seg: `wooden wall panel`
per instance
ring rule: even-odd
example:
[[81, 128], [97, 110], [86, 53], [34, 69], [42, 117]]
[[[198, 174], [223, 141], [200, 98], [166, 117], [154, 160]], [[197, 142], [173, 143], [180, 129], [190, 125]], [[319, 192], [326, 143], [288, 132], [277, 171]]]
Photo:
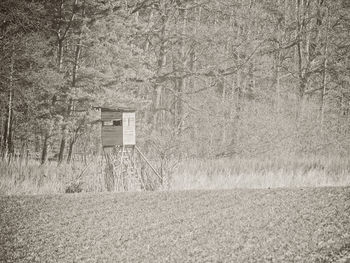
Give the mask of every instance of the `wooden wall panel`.
[[123, 115], [123, 144], [126, 145], [135, 145], [135, 136], [136, 138], [135, 131], [135, 113], [133, 112], [124, 112]]
[[102, 145], [105, 146], [109, 146], [122, 145], [123, 143], [123, 127], [121, 126], [102, 126], [102, 135], [101, 133], [102, 139]]

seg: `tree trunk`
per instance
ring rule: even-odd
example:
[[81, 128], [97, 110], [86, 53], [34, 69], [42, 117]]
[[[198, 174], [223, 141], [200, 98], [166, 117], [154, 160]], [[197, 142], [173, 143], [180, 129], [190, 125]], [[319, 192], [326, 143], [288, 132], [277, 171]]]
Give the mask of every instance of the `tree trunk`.
[[12, 109], [13, 97], [12, 89], [10, 86], [8, 96], [9, 100], [7, 109], [7, 113], [5, 123], [5, 127], [3, 137], [3, 156], [5, 157], [9, 154], [11, 142], [11, 127], [12, 113], [13, 113]]
[[187, 29], [187, 17], [188, 13], [187, 8], [187, 4], [185, 3], [183, 8], [180, 9], [180, 16], [182, 17], [181, 40], [180, 44], [181, 46], [180, 52], [181, 64], [181, 70], [180, 75], [177, 82], [177, 88], [176, 92], [177, 96], [176, 100], [177, 108], [177, 117], [178, 115], [177, 125], [178, 135], [180, 135], [180, 137], [183, 132], [184, 126], [184, 112], [183, 97], [183, 93], [186, 87], [186, 80], [183, 76], [186, 70], [187, 59], [186, 52], [185, 38]]
[[13, 140], [14, 136], [14, 128], [13, 130], [14, 122], [14, 118], [13, 107], [11, 110], [10, 126], [9, 130], [8, 145], [8, 152], [9, 154], [13, 154], [14, 152], [14, 144]]
[[[162, 2], [162, 4], [160, 8], [161, 22], [160, 41], [160, 46], [158, 59], [157, 63], [156, 78], [160, 76], [161, 71], [166, 62], [165, 38], [166, 30], [167, 19], [166, 15], [167, 9], [166, 11], [167, 6], [165, 2]], [[159, 84], [157, 79], [155, 84], [154, 83], [153, 101], [153, 105], [152, 109], [153, 113], [153, 122], [152, 120], [153, 129], [157, 130], [161, 128], [161, 124], [159, 120], [159, 111], [158, 111], [161, 105], [161, 99], [163, 91], [163, 89], [160, 83]]]
[[303, 0], [296, 0], [296, 10], [297, 32], [297, 43], [296, 47], [297, 59], [297, 71], [298, 79], [297, 100], [297, 107], [296, 116], [298, 120], [302, 117], [303, 113], [304, 103], [304, 99], [306, 83], [306, 79], [304, 78], [303, 65], [304, 61], [303, 60], [303, 51], [302, 47], [303, 41], [302, 37], [303, 31], [303, 22], [301, 17], [303, 13]]
[[[238, 143], [239, 141], [240, 125], [242, 105], [242, 85], [241, 70], [239, 69], [236, 74], [236, 85], [234, 85], [234, 100], [235, 108], [235, 112], [233, 120], [233, 126], [234, 126], [232, 138], [230, 145], [233, 149], [234, 153], [239, 146]], [[234, 84], [234, 80], [233, 79], [233, 84]], [[239, 53], [238, 56], [240, 56]]]
[[59, 164], [62, 163], [64, 155], [64, 152], [66, 144], [66, 138], [67, 130], [67, 126], [65, 125], [62, 130], [62, 137], [61, 139], [60, 148], [58, 156], [58, 162]]
[[34, 152], [37, 153], [40, 151], [40, 137], [37, 132], [36, 130], [35, 134], [34, 145]]
[[43, 145], [42, 149], [41, 160], [41, 161], [42, 166], [45, 162], [46, 163], [48, 155], [48, 145], [49, 137], [49, 133], [47, 133], [49, 132], [45, 133]]
[[68, 151], [67, 162], [70, 163], [72, 158], [73, 149], [74, 143], [75, 145], [75, 140], [72, 138], [70, 141]]
[[[64, 38], [60, 38], [59, 36], [58, 42], [57, 61], [57, 67], [59, 74], [62, 70], [63, 56], [63, 44]], [[61, 163], [63, 159], [64, 150], [65, 146], [65, 142], [66, 126], [64, 126], [62, 130], [62, 136], [60, 144], [60, 148], [58, 156], [58, 163]], [[41, 160], [45, 162], [45, 160], [43, 159]]]
[[[81, 38], [80, 40], [81, 35], [81, 31], [80, 31], [78, 40], [75, 51], [74, 58], [74, 62], [72, 72], [72, 79], [71, 86], [74, 92], [75, 92], [76, 84], [76, 78], [78, 67], [78, 62], [80, 57], [81, 49]], [[67, 125], [64, 125], [62, 131], [62, 135], [58, 160], [59, 163], [62, 163], [64, 155], [64, 153], [66, 145], [67, 132]], [[73, 99], [70, 99], [68, 105], [67, 114], [66, 119], [67, 117], [68, 119], [71, 114], [72, 110], [74, 110], [74, 103]]]
[[68, 164], [70, 162], [72, 157], [74, 144], [75, 144], [78, 138], [80, 129], [82, 128], [82, 125], [79, 125], [77, 129], [75, 130], [73, 135], [70, 140], [67, 159]]
[[324, 103], [325, 105], [325, 100], [324, 100], [326, 92], [327, 86], [327, 74], [328, 54], [328, 41], [329, 37], [328, 34], [330, 24], [330, 20], [328, 14], [326, 15], [328, 16], [327, 19], [328, 19], [326, 31], [326, 41], [324, 49], [324, 56], [322, 74], [322, 82], [320, 104], [321, 125], [321, 127], [322, 131], [323, 130], [324, 122], [324, 112], [325, 108]]
[[[72, 89], [75, 89], [76, 85], [76, 77], [78, 66], [78, 62], [80, 54], [81, 45], [80, 44], [80, 38], [76, 47], [74, 62], [72, 73], [72, 86], [71, 84]], [[67, 129], [67, 125], [64, 125], [62, 129], [62, 136], [60, 145], [60, 149], [58, 159], [58, 163], [62, 163], [64, 155], [65, 147], [66, 147]], [[74, 103], [73, 99], [70, 99], [68, 105], [67, 113], [66, 114], [68, 119], [74, 109]]]
[[275, 93], [276, 98], [275, 99], [275, 108], [276, 112], [280, 112], [281, 108], [281, 95], [280, 78], [280, 51], [278, 51], [277, 55], [276, 53], [275, 64], [275, 80], [276, 84]]
[[6, 117], [5, 119], [3, 115], [1, 115], [0, 132], [0, 154], [2, 155], [4, 151], [3, 152], [4, 147], [4, 143], [3, 145], [4, 139], [5, 129]]
[[[275, 110], [276, 112], [280, 112], [281, 108], [281, 96], [280, 77], [281, 57], [281, 43], [282, 39], [281, 34], [281, 26], [280, 24], [281, 22], [279, 18], [277, 18], [277, 31], [276, 35], [277, 39], [277, 43], [276, 47], [277, 51], [274, 58], [275, 74]], [[282, 5], [281, 0], [278, 0], [277, 6], [279, 7]]]
[[13, 111], [13, 82], [14, 68], [14, 64], [15, 48], [13, 44], [12, 49], [11, 60], [10, 67], [8, 95], [7, 115], [6, 116], [5, 127], [3, 137], [3, 146], [2, 144], [3, 156], [5, 157], [10, 153], [12, 144], [12, 131]]
[[57, 64], [58, 72], [61, 72], [62, 68], [63, 60], [63, 43], [64, 39], [60, 39], [62, 38], [58, 39], [58, 43], [57, 58]]
[[[58, 70], [59, 74], [62, 70], [63, 56], [63, 45], [65, 38], [66, 40], [66, 35], [74, 19], [75, 13], [75, 7], [77, 4], [77, 0], [75, 0], [72, 12], [72, 15], [63, 35], [59, 35], [58, 44]], [[80, 53], [80, 42], [81, 30], [80, 30], [74, 58], [74, 63], [72, 73], [72, 88], [75, 88], [76, 78], [77, 67]], [[66, 145], [67, 129], [67, 124], [64, 124], [62, 128], [62, 135], [60, 144], [60, 148], [58, 156], [58, 161], [59, 165], [63, 161], [64, 153]], [[67, 111], [65, 115], [67, 119], [70, 116], [73, 105], [73, 101], [71, 98], [68, 103]], [[83, 3], [82, 14], [83, 18], [84, 16], [85, 8]], [[63, 7], [63, 2], [61, 2], [61, 11]]]

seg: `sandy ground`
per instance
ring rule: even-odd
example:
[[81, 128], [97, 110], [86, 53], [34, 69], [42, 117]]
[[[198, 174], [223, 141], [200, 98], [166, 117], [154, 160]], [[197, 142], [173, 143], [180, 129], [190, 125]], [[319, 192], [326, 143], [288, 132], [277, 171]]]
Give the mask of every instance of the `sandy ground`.
[[267, 189], [263, 190], [190, 191], [170, 192], [112, 193], [33, 196], [0, 196], [0, 262], [7, 262], [350, 262], [350, 187], [342, 188]]

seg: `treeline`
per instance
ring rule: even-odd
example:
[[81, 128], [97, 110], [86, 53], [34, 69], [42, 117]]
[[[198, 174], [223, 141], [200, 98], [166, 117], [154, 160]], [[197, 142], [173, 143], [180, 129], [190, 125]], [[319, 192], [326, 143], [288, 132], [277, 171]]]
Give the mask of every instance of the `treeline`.
[[137, 142], [164, 159], [176, 157], [249, 156], [292, 154], [349, 154], [350, 148], [350, 44], [350, 6], [347, 1], [301, 0], [249, 0], [186, 0], [116, 0], [108, 1], [98, 0], [20, 1], [4, 0], [0, 2], [0, 76], [1, 150], [2, 156], [37, 152], [43, 164], [49, 157], [55, 157], [59, 162], [70, 161], [74, 153], [96, 153], [100, 152], [99, 113], [93, 108], [100, 106], [127, 106], [137, 108]]

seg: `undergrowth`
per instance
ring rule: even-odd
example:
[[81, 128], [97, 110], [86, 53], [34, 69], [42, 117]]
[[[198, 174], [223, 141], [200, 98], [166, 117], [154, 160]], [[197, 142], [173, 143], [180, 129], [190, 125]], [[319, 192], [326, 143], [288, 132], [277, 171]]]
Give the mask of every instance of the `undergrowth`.
[[[165, 171], [167, 184], [161, 190], [209, 189], [248, 188], [305, 187], [340, 186], [350, 185], [350, 159], [343, 157], [330, 157], [311, 156], [305, 157], [277, 158], [261, 159], [257, 158], [251, 159], [247, 158], [213, 159], [207, 160], [193, 159], [180, 162], [173, 171]], [[0, 194], [10, 195], [15, 194], [43, 194], [89, 192], [98, 192], [107, 191], [105, 179], [104, 163], [102, 158], [97, 157], [85, 162], [64, 163], [59, 165], [54, 161], [41, 166], [37, 161], [31, 160], [26, 162], [19, 159], [5, 160], [0, 161]]]
[[180, 189], [217, 189], [240, 188], [260, 188], [293, 187], [312, 187], [335, 186], [343, 186], [350, 185], [350, 158], [340, 157], [330, 157], [311, 156], [307, 157], [301, 157], [260, 159], [236, 158], [208, 160], [191, 160], [181, 163], [178, 168], [175, 175], [171, 179], [171, 188], [175, 190]]

